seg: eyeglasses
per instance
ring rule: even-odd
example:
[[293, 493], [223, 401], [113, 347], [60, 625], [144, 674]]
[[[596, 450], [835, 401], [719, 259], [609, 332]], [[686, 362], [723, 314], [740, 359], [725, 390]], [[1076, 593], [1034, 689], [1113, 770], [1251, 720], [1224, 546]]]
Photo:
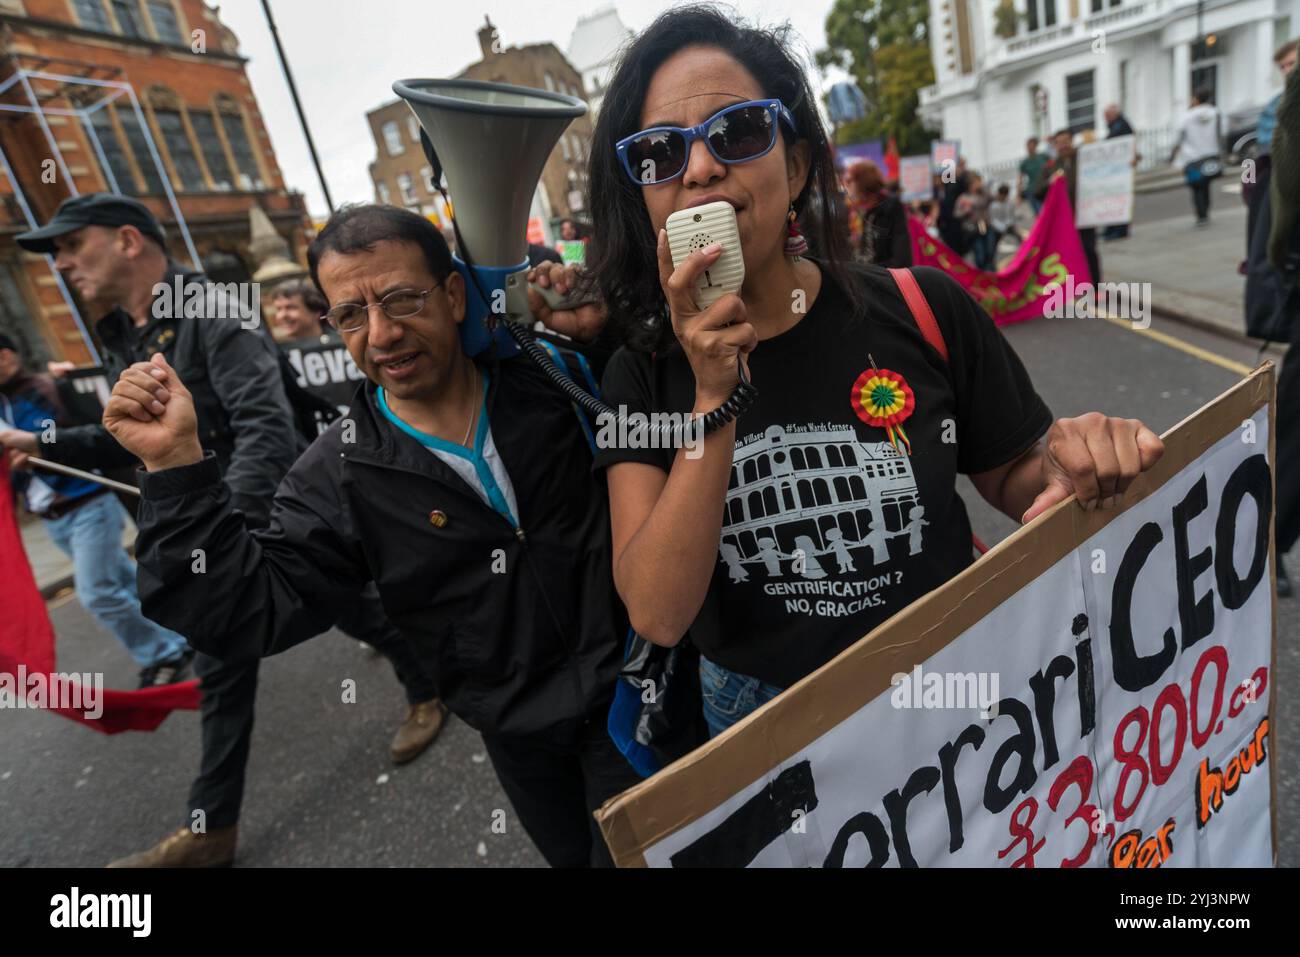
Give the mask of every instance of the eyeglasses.
[[320, 318], [340, 332], [354, 332], [368, 323], [369, 309], [373, 306], [378, 306], [390, 320], [398, 320], [411, 317], [422, 311], [427, 296], [442, 283], [438, 282], [428, 289], [421, 291], [399, 289], [388, 294], [378, 302], [373, 304], [351, 303], [343, 303], [328, 310]]
[[779, 121], [784, 121], [792, 134], [798, 132], [792, 113], [778, 100], [740, 102], [724, 109], [692, 128], [656, 127], [639, 132], [618, 141], [616, 150], [629, 176], [639, 185], [653, 185], [676, 179], [686, 169], [692, 144], [697, 139], [703, 139], [712, 155], [719, 161], [728, 164], [746, 162], [766, 155], [775, 145]]

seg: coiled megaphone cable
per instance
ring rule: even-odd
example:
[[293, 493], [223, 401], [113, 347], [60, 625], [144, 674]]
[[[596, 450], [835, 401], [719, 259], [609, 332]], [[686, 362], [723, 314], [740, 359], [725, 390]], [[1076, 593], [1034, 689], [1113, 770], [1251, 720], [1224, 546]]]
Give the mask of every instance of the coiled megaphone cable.
[[[549, 380], [573, 402], [596, 418], [610, 417], [630, 432], [641, 428], [627, 422], [625, 416], [590, 394], [565, 374], [538, 342], [531, 331], [520, 323], [506, 322], [506, 329], [525, 354], [545, 373]], [[740, 381], [731, 395], [723, 405], [701, 417], [699, 428], [706, 435], [718, 430], [740, 415], [755, 399], [758, 391], [750, 381], [742, 361], [738, 357], [737, 364]], [[678, 422], [661, 426], [659, 431], [663, 439], [661, 447], [679, 448], [684, 445], [687, 426]]]
[[[589, 393], [566, 375], [539, 343], [532, 331], [524, 324], [507, 320], [504, 324], [506, 330], [528, 357], [563, 394], [597, 420], [603, 417], [611, 418], [625, 430], [634, 431], [640, 427], [627, 422], [627, 417]], [[754, 402], [759, 390], [751, 383], [742, 360], [738, 355], [737, 368], [739, 383], [725, 403], [697, 420], [704, 436], [716, 431], [737, 417]], [[475, 270], [473, 260], [460, 232], [455, 214], [449, 213], [459, 255], [483, 303], [491, 301]], [[421, 145], [431, 165], [432, 177], [450, 212], [453, 208], [442, 182], [442, 166], [432, 142], [421, 127]], [[680, 422], [660, 426], [661, 447], [679, 448], [684, 445], [686, 426]]]

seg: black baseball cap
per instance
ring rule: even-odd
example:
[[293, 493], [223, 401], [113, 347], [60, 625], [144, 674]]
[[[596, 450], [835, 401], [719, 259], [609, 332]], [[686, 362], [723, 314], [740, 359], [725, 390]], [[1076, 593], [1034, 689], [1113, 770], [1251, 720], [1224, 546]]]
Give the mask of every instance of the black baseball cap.
[[133, 226], [165, 250], [165, 242], [162, 226], [145, 205], [136, 200], [109, 193], [92, 193], [69, 198], [60, 204], [54, 215], [46, 225], [14, 237], [19, 246], [30, 252], [52, 254], [56, 252], [53, 239], [90, 225], [113, 227], [128, 225]]

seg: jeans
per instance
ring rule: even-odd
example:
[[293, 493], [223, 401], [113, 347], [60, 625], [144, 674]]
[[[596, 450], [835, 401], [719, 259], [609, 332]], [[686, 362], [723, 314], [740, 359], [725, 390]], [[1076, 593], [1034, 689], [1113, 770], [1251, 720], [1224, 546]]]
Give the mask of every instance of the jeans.
[[1198, 222], [1207, 220], [1210, 208], [1211, 192], [1211, 180], [1202, 178], [1194, 184], [1188, 184], [1192, 194], [1194, 209]]
[[607, 800], [642, 781], [613, 743], [607, 731], [608, 704], [586, 717], [564, 721], [532, 735], [482, 735], [492, 766], [525, 831], [551, 867], [610, 867], [614, 863], [592, 814]]
[[728, 670], [702, 657], [699, 664], [704, 717], [709, 728], [710, 738], [715, 737], [781, 693], [785, 689]]
[[188, 648], [184, 637], [147, 619], [142, 614], [136, 586], [136, 565], [121, 544], [126, 515], [125, 509], [112, 494], [102, 494], [57, 519], [45, 519], [45, 526], [52, 542], [73, 560], [76, 594], [83, 607], [118, 639], [143, 669], [180, 656]]

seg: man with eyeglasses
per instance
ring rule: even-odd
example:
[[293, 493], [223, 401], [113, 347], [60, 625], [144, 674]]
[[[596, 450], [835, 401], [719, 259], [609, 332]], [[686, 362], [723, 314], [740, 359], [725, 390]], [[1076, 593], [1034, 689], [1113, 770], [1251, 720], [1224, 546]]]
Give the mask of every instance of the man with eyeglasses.
[[[160, 357], [125, 370], [105, 411], [105, 426], [144, 462], [139, 545], [142, 602], [148, 614], [178, 627], [206, 653], [240, 658], [276, 653], [314, 636], [373, 577], [390, 620], [418, 649], [450, 710], [481, 732], [496, 773], [529, 836], [554, 867], [611, 863], [590, 812], [639, 779], [608, 736], [606, 725], [628, 623], [612, 587], [606, 494], [591, 472], [591, 452], [570, 403], [525, 356], [475, 362], [460, 349], [459, 326], [466, 318], [466, 287], [441, 234], [428, 220], [400, 208], [370, 205], [345, 208], [334, 215], [309, 249], [311, 276], [333, 306], [326, 314], [367, 379], [355, 393], [348, 418], [332, 424], [292, 468], [276, 495], [268, 529], [250, 532], [236, 517], [212, 453], [205, 452], [183, 377]], [[597, 306], [552, 315], [534, 294], [534, 313], [559, 332], [595, 331], [605, 319]], [[201, 542], [209, 549], [203, 577], [188, 574], [189, 552]]]
[[[161, 354], [188, 384], [199, 437], [212, 454], [239, 520], [255, 527], [267, 524], [273, 492], [302, 449], [274, 344], [257, 323], [258, 305], [234, 301], [228, 289], [168, 258], [162, 226], [142, 202], [101, 192], [67, 199], [44, 227], [14, 237], [25, 250], [53, 255], [55, 266], [86, 302], [112, 307], [94, 326], [103, 345], [105, 373], [112, 382], [129, 366]], [[147, 850], [114, 862], [114, 866], [220, 866], [233, 861], [253, 724], [259, 657], [197, 654], [192, 667], [200, 679], [202, 755], [199, 774], [191, 786], [187, 824]], [[411, 759], [436, 736], [443, 714], [431, 681], [422, 672], [408, 644], [385, 622], [373, 591], [322, 625], [324, 631], [337, 621], [390, 658], [412, 705], [391, 750], [395, 761]], [[51, 437], [23, 432], [4, 442], [25, 452], [83, 469], [134, 464], [137, 459], [98, 424], [57, 429]], [[194, 543], [188, 574], [202, 580], [197, 557], [212, 561], [215, 550], [206, 542]], [[211, 608], [196, 605], [195, 614], [209, 616]], [[220, 618], [207, 617], [208, 623], [223, 628]]]

